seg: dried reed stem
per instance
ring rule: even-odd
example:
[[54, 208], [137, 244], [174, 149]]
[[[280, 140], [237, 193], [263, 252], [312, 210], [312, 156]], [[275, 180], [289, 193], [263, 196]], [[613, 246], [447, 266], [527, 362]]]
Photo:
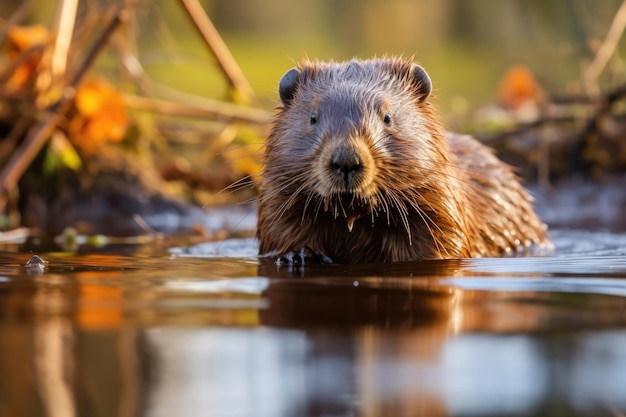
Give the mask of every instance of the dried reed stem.
[[59, 3], [57, 13], [59, 17], [55, 20], [56, 24], [53, 29], [56, 34], [54, 49], [51, 62], [51, 73], [52, 81], [59, 79], [65, 74], [67, 63], [67, 59], [74, 29], [78, 4], [78, 0], [63, 0]]
[[249, 102], [255, 102], [255, 95], [251, 86], [213, 24], [201, 5], [198, 0], [180, 0], [184, 7], [187, 13], [194, 23], [196, 28], [204, 39], [218, 63], [225, 76], [227, 77], [233, 87], [239, 91]]

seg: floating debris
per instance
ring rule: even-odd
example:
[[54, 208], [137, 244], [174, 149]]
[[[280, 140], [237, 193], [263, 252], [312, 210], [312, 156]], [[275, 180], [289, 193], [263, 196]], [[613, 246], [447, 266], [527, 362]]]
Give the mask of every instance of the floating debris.
[[47, 267], [48, 262], [37, 255], [34, 255], [26, 262], [25, 267], [28, 273], [33, 274], [42, 274]]

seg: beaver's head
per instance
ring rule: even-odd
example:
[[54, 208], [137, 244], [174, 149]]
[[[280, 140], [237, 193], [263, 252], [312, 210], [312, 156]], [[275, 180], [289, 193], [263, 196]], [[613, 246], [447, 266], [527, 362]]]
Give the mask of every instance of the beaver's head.
[[431, 168], [432, 158], [427, 157], [428, 147], [436, 146], [431, 137], [426, 99], [431, 94], [431, 81], [424, 69], [408, 60], [398, 59], [380, 59], [367, 61], [354, 60], [344, 64], [330, 63], [306, 63], [300, 67], [289, 70], [282, 78], [279, 85], [279, 93], [282, 105], [268, 142], [265, 176], [280, 177], [284, 184], [283, 191], [292, 195], [293, 202], [298, 198], [306, 200], [306, 205], [314, 205], [345, 219], [350, 231], [356, 218], [378, 211], [389, 213], [390, 207], [400, 207], [402, 190], [416, 185], [416, 173]]

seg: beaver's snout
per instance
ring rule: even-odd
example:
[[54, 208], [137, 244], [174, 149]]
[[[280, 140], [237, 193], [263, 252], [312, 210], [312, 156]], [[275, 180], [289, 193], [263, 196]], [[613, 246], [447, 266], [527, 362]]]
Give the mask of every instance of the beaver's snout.
[[354, 223], [358, 218], [370, 214], [376, 203], [375, 193], [377, 188], [373, 185], [374, 174], [372, 168], [374, 166], [372, 156], [363, 140], [352, 140], [347, 143], [329, 143], [323, 150], [319, 160], [324, 165], [324, 174], [319, 184], [319, 194], [323, 199], [324, 211], [332, 213], [335, 219], [341, 217], [345, 219], [350, 232]]
[[334, 176], [342, 179], [346, 189], [353, 188], [358, 182], [358, 174], [363, 170], [363, 166], [361, 158], [358, 152], [350, 147], [340, 146], [335, 149], [332, 154], [329, 163], [330, 172]]

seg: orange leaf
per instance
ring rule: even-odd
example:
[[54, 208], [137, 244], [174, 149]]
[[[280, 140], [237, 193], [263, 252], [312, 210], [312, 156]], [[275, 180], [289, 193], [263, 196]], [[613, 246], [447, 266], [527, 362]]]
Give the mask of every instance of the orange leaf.
[[104, 105], [106, 98], [107, 92], [101, 81], [90, 81], [79, 87], [76, 93], [75, 100], [76, 106], [80, 114], [84, 116], [92, 116], [98, 113]]
[[510, 68], [505, 74], [500, 83], [499, 90], [499, 102], [504, 106], [515, 110], [525, 103], [537, 104], [542, 98], [542, 90], [535, 78], [531, 70], [522, 65], [517, 65]]
[[18, 55], [22, 52], [34, 46], [40, 45], [44, 45], [48, 42], [50, 35], [46, 27], [42, 25], [32, 25], [30, 26], [18, 26], [11, 28], [7, 35], [8, 50], [7, 50], [9, 57], [14, 57]]
[[[43, 25], [35, 25], [31, 26], [18, 26], [14, 27], [8, 32], [5, 53], [11, 59], [15, 59], [30, 48], [35, 46], [44, 45], [48, 42], [50, 36], [48, 31]], [[41, 59], [41, 53], [35, 53], [22, 63], [16, 67], [6, 83], [9, 88], [17, 89], [26, 86], [36, 72]]]
[[119, 93], [103, 80], [94, 80], [84, 84], [77, 90], [75, 102], [78, 112], [70, 123], [69, 134], [72, 142], [86, 151], [91, 151], [95, 145], [107, 141], [120, 142], [124, 137], [129, 123], [123, 98]]

